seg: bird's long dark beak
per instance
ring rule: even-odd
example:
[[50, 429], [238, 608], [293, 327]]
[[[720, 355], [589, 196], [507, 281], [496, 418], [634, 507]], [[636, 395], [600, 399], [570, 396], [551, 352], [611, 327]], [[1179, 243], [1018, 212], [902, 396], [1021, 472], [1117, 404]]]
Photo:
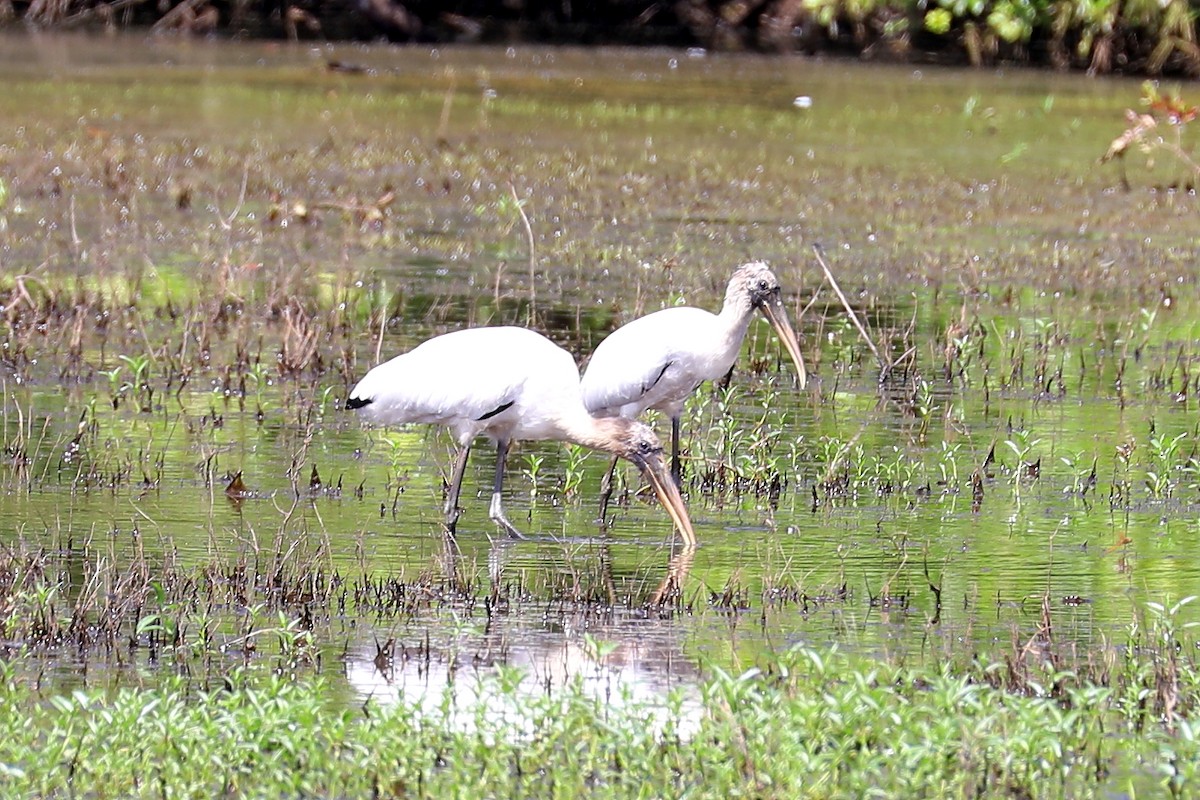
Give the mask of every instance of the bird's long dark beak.
[[759, 306], [777, 333], [796, 366], [799, 386], [802, 390], [807, 382], [807, 373], [796, 334], [791, 324], [779, 294], [775, 293]]
[[634, 462], [651, 483], [661, 503], [671, 517], [676, 527], [688, 547], [695, 547], [696, 539], [685, 503], [664, 461], [658, 452], [639, 459]]

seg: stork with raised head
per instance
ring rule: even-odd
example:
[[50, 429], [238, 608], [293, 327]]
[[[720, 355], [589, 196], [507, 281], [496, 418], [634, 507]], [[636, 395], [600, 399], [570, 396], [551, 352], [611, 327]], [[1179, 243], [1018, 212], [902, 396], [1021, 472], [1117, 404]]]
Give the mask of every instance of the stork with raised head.
[[[679, 442], [681, 414], [687, 397], [706, 380], [719, 380], [732, 368], [755, 310], [760, 310], [775, 329], [796, 366], [799, 386], [805, 387], [807, 375], [797, 338], [782, 302], [782, 289], [776, 276], [764, 262], [751, 262], [736, 268], [728, 284], [723, 305], [719, 315], [695, 307], [672, 307], [643, 316], [617, 329], [599, 344], [587, 365], [581, 384], [585, 407], [596, 417], [635, 419], [648, 409], [663, 411], [671, 420], [671, 472], [677, 487], [680, 481]], [[602, 486], [600, 520], [605, 519], [616, 462], [614, 458]]]
[[695, 538], [686, 507], [664, 463], [662, 444], [649, 426], [628, 418], [597, 418], [588, 413], [581, 398], [579, 369], [570, 354], [537, 332], [517, 327], [472, 328], [437, 336], [369, 371], [352, 390], [345, 404], [370, 422], [388, 425], [423, 423], [448, 426], [459, 445], [444, 509], [446, 529], [452, 535], [461, 511], [458, 502], [467, 461], [474, 438], [484, 435], [497, 444], [497, 457], [489, 517], [514, 538], [522, 536], [507, 518], [502, 507], [503, 476], [510, 443], [518, 439], [569, 441], [632, 461], [649, 480], [686, 543], [694, 546]]

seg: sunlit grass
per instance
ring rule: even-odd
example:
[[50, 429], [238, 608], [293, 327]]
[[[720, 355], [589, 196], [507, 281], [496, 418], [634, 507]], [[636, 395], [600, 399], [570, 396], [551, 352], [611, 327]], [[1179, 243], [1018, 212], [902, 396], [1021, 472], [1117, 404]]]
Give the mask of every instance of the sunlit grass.
[[161, 797], [264, 796], [647, 796], [925, 797], [942, 796], [1065, 798], [1108, 793], [1189, 795], [1196, 787], [1197, 740], [1187, 712], [1197, 706], [1200, 675], [1192, 658], [1172, 655], [1170, 616], [1165, 608], [1152, 622], [1144, 648], [1078, 673], [1043, 662], [1018, 675], [1002, 663], [924, 668], [851, 657], [839, 652], [796, 648], [739, 675], [716, 670], [701, 686], [699, 704], [685, 704], [677, 693], [650, 705], [627, 698], [618, 706], [585, 693], [578, 682], [548, 694], [517, 693], [525, 675], [501, 668], [462, 701], [451, 686], [439, 700], [347, 708], [334, 700], [323, 680], [235, 670], [209, 679], [165, 678], [156, 687], [44, 694], [5, 666], [0, 687], [0, 772], [11, 796]]

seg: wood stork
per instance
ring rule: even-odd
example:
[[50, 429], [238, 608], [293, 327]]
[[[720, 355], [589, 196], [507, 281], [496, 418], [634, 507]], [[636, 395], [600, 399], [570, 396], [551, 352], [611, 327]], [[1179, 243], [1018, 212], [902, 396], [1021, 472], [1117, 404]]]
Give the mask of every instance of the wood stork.
[[[680, 418], [686, 398], [704, 381], [721, 379], [733, 366], [755, 309], [761, 310], [775, 329], [796, 366], [800, 388], [805, 387], [807, 375], [797, 338], [782, 302], [782, 291], [776, 275], [763, 262], [751, 262], [736, 268], [729, 282], [720, 314], [692, 307], [672, 307], [655, 312], [623, 325], [599, 343], [587, 366], [581, 384], [584, 405], [595, 417], [636, 419], [647, 409], [661, 410], [671, 419], [672, 475], [677, 487], [680, 481], [679, 444]], [[614, 458], [602, 486], [600, 520], [605, 518], [616, 462]]]
[[446, 528], [452, 535], [461, 510], [458, 504], [467, 459], [474, 439], [483, 434], [498, 445], [490, 517], [512, 537], [522, 537], [502, 512], [501, 493], [506, 459], [511, 442], [517, 439], [569, 441], [631, 460], [648, 479], [687, 544], [694, 545], [695, 537], [685, 505], [664, 464], [662, 444], [649, 426], [626, 418], [599, 419], [589, 414], [581, 399], [579, 369], [569, 353], [536, 332], [515, 326], [468, 329], [437, 336], [369, 371], [352, 390], [345, 404], [371, 422], [389, 425], [409, 423], [439, 424], [450, 428], [459, 445], [445, 507]]

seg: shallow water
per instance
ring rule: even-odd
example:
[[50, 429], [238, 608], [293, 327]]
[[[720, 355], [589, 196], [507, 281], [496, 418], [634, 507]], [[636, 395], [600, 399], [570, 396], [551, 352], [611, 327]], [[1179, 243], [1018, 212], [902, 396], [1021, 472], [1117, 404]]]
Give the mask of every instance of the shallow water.
[[[1200, 593], [1195, 436], [1195, 196], [1165, 188], [1177, 172], [1128, 157], [1132, 192], [1120, 191], [1118, 169], [1095, 164], [1139, 94], [1136, 83], [1009, 71], [978, 73], [668, 51], [321, 47], [42, 37], [3, 40], [0, 58], [11, 137], [0, 145], [5, 186], [2, 244], [5, 278], [4, 435], [14, 462], [4, 467], [0, 538], [9, 548], [54, 551], [75, 598], [97, 566], [142, 558], [152, 569], [273, 558], [347, 579], [469, 585], [466, 595], [509, 597], [495, 614], [451, 595], [402, 614], [374, 612], [346, 592], [313, 629], [324, 657], [344, 664], [348, 692], [384, 697], [424, 663], [526, 664], [538, 685], [562, 680], [550, 661], [579, 664], [585, 635], [616, 645], [597, 677], [663, 690], [707, 667], [742, 668], [798, 640], [920, 656], [1006, 651], [1040, 631], [1044, 600], [1056, 642], [1095, 648], [1120, 637], [1146, 603]], [[349, 385], [377, 359], [463, 325], [532, 322], [581, 358], [615, 325], [671, 302], [717, 307], [730, 268], [752, 257], [770, 260], [783, 279], [815, 380], [800, 392], [766, 325], [755, 323], [728, 392], [702, 388], [688, 412], [688, 497], [701, 548], [681, 552], [662, 509], [628, 494], [607, 533], [592, 521], [604, 459], [550, 444], [523, 445], [510, 459], [506, 506], [531, 540], [500, 544], [486, 514], [493, 455], [479, 445], [468, 473], [457, 552], [447, 553], [440, 535], [441, 483], [451, 464], [448, 438], [426, 430], [368, 431], [340, 407]], [[824, 281], [810, 249], [817, 242], [886, 355], [916, 359], [881, 371]], [[99, 653], [84, 678], [77, 657], [50, 649], [50, 669], [68, 683], [124, 670], [123, 660]], [[390, 639], [425, 656], [376, 661], [376, 644]], [[646, 604], [672, 576], [682, 589], [666, 611]], [[513, 192], [535, 231], [535, 280]], [[235, 623], [224, 623], [225, 651], [244, 657]], [[241, 472], [250, 496], [227, 499], [225, 481]], [[363, 67], [354, 73], [328, 71], [330, 61]]]

